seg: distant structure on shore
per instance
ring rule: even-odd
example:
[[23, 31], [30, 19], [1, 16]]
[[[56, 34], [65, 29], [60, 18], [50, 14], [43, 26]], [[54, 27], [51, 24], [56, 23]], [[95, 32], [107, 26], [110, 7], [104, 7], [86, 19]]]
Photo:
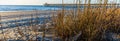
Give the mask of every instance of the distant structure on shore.
[[[76, 5], [84, 6], [88, 6], [88, 4], [51, 4], [45, 3], [44, 6], [78, 6]], [[120, 6], [120, 4], [89, 4], [92, 6], [104, 6], [105, 5], [110, 6], [117, 5], [115, 6]]]

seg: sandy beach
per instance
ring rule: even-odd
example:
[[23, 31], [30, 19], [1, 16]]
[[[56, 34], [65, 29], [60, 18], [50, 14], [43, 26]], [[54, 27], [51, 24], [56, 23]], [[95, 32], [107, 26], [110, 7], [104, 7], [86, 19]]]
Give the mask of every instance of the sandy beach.
[[[2, 22], [6, 21], [17, 20], [18, 19], [19, 20], [24, 19], [31, 18], [31, 15], [33, 15], [33, 17], [39, 16], [40, 17], [47, 15], [49, 16], [55, 14], [57, 12], [55, 11], [44, 11], [41, 10], [37, 11], [8, 11], [0, 12], [1, 17], [1, 21], [0, 22], [4, 21]], [[19, 33], [12, 31], [18, 29], [16, 27], [14, 28], [9, 28], [3, 29], [4, 31], [5, 38], [10, 38], [17, 39], [15, 38], [22, 37]], [[0, 39], [2, 39], [4, 37], [2, 33], [1, 32], [3, 31], [0, 31]], [[29, 34], [36, 35], [35, 33], [36, 33], [36, 32], [31, 31], [29, 31]], [[48, 37], [52, 37], [53, 35], [54, 34], [48, 35], [50, 34], [45, 35]], [[39, 34], [41, 37], [43, 32], [38, 32], [37, 33], [39, 33]], [[9, 25], [5, 24], [1, 26], [5, 27], [4, 26], [4, 25], [7, 26]], [[16, 33], [18, 36], [18, 37], [15, 36]], [[24, 29], [26, 30], [24, 26], [23, 29]], [[21, 19], [18, 18], [21, 17]], [[24, 32], [25, 34], [24, 30], [22, 30]], [[21, 27], [21, 29], [22, 29], [22, 28]], [[9, 31], [10, 31], [10, 32], [9, 33]]]
[[6, 16], [17, 15], [23, 15], [36, 14], [52, 14], [57, 11], [51, 11], [53, 10], [49, 11], [39, 10], [35, 10], [33, 11], [6, 11], [0, 12], [1, 17], [2, 16]]
[[34, 17], [39, 16], [40, 17], [45, 16], [52, 15], [56, 13], [56, 11], [51, 11], [53, 10], [50, 11], [46, 10], [48, 11], [42, 10], [35, 10], [33, 11], [8, 11], [0, 12], [1, 17], [1, 21], [11, 20], [15, 20], [16, 18], [16, 20], [20, 18], [30, 18], [31, 16]]

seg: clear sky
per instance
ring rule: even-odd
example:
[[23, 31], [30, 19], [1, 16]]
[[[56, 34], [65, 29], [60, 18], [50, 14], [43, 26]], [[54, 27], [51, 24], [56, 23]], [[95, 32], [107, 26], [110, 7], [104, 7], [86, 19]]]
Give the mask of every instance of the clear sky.
[[[61, 3], [63, 1], [59, 0], [0, 0], [0, 5], [40, 5], [46, 3]], [[71, 0], [68, 0], [64, 2], [68, 3], [71, 3], [73, 1]]]
[[[0, 5], [41, 5], [45, 3], [52, 3], [50, 4], [54, 3], [52, 4], [57, 3], [61, 3], [63, 1], [59, 0], [0, 0]], [[73, 3], [73, 0], [64, 0], [66, 4], [67, 3]], [[97, 1], [93, 0], [91, 1], [95, 3]], [[113, 2], [114, 1], [110, 0], [109, 2]], [[119, 2], [120, 2], [120, 0], [116, 1]]]

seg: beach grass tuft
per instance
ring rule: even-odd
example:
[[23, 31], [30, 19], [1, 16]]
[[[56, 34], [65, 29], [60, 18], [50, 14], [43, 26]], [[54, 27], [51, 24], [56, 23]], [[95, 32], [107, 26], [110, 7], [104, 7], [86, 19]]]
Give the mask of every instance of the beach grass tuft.
[[[91, 4], [91, 0], [86, 0], [85, 3], [86, 5], [87, 3], [87, 7], [84, 7], [84, 9], [79, 8], [80, 0], [79, 0], [79, 4], [77, 3], [78, 4], [77, 7], [78, 7], [77, 10], [71, 10], [66, 13], [70, 13], [68, 14], [66, 14], [62, 9], [62, 12], [57, 15], [58, 16], [54, 18], [55, 26], [54, 26], [55, 28], [56, 36], [60, 37], [63, 41], [69, 41], [73, 40], [80, 41], [113, 41], [109, 39], [110, 37], [106, 35], [109, 35], [109, 33], [118, 34], [119, 36], [120, 30], [120, 8], [115, 7], [119, 5], [112, 5], [111, 3], [111, 8], [106, 7], [108, 6], [107, 3], [108, 5], [108, 0], [100, 0], [98, 4], [99, 4], [97, 8], [92, 8]], [[78, 36], [77, 38], [75, 37]], [[116, 37], [118, 36], [113, 36]], [[64, 4], [63, 5], [64, 7]]]

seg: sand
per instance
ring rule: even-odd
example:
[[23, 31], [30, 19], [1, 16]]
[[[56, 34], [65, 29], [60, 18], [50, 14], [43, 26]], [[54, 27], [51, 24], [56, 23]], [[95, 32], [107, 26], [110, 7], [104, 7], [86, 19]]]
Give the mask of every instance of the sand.
[[49, 11], [51, 10], [44, 11], [46, 10], [42, 11], [44, 10], [35, 10], [33, 11], [8, 11], [0, 12], [1, 18], [2, 21], [11, 20], [15, 20], [16, 18], [16, 20], [20, 18], [30, 18], [32, 15], [34, 17], [39, 16], [52, 15], [56, 13], [56, 11], [51, 11], [53, 10]]
[[50, 14], [51, 12], [51, 14], [57, 11], [48, 11], [36, 10], [37, 11], [33, 10], [35, 11], [8, 11], [0, 12], [1, 17], [2, 16], [6, 16], [15, 15], [20, 15], [33, 14], [37, 14], [35, 13], [40, 14]]

